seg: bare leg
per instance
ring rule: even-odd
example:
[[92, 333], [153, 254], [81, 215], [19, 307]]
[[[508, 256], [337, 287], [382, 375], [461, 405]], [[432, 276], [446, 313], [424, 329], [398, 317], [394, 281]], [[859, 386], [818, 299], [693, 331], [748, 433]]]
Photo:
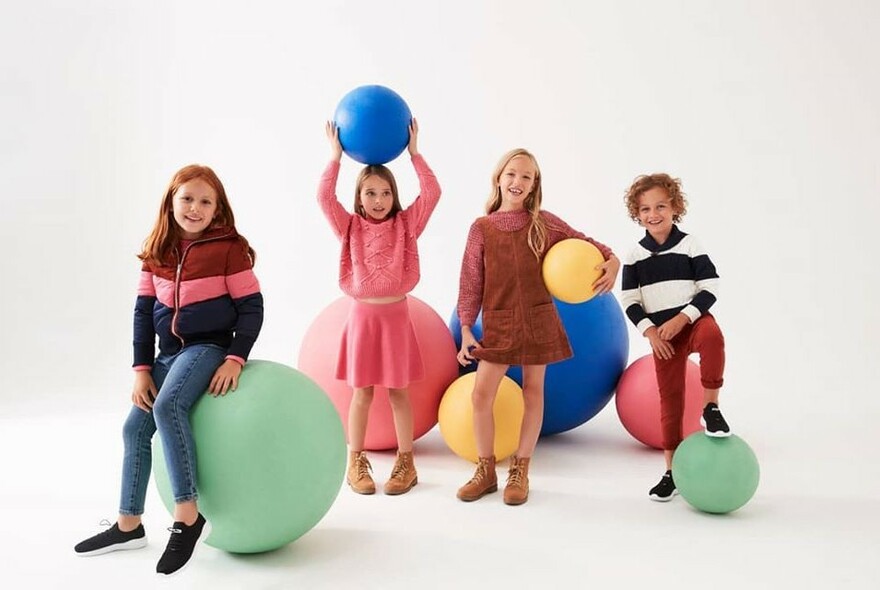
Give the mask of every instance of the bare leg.
[[472, 400], [474, 412], [474, 428], [478, 457], [494, 457], [494, 440], [495, 428], [493, 412], [494, 401], [497, 394], [498, 387], [509, 365], [493, 363], [486, 361], [480, 361], [477, 369], [474, 389], [472, 393]]
[[121, 514], [118, 515], [117, 524], [120, 531], [125, 532], [129, 532], [137, 528], [141, 523], [141, 515], [125, 515]]
[[348, 433], [350, 450], [359, 452], [363, 450], [366, 432], [369, 411], [373, 398], [373, 385], [365, 388], [354, 388], [353, 395], [349, 408], [348, 425]]
[[175, 504], [174, 515], [174, 522], [183, 522], [185, 525], [190, 526], [196, 522], [198, 515], [198, 508], [195, 500]]
[[523, 380], [524, 414], [516, 456], [522, 458], [530, 458], [534, 452], [543, 422], [544, 398], [544, 379], [547, 365], [525, 365], [523, 369]]
[[413, 417], [412, 408], [407, 388], [394, 389], [389, 387], [389, 397], [392, 410], [398, 447], [399, 452], [411, 452], [413, 448]]
[[704, 389], [704, 406], [709, 403], [713, 403], [718, 404], [720, 389]]

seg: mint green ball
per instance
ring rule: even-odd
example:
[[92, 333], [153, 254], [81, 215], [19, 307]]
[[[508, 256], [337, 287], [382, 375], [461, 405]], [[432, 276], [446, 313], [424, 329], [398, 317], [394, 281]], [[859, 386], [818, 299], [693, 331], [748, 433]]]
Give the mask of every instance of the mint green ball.
[[[297, 539], [316, 525], [331, 507], [340, 490], [346, 465], [346, 444], [342, 424], [333, 404], [320, 387], [308, 377], [291, 367], [268, 361], [249, 361], [242, 371], [237, 390], [220, 397], [205, 395], [195, 404], [190, 416], [196, 447], [198, 504], [200, 512], [211, 522], [213, 529], [206, 542], [213, 547], [235, 553], [256, 553], [277, 549]], [[153, 469], [160, 496], [168, 511], [173, 513], [173, 499], [159, 436], [155, 435]]]
[[722, 514], [731, 512], [745, 505], [754, 495], [759, 483], [759, 466], [755, 453], [744, 440], [735, 435], [724, 438], [713, 438], [700, 431], [687, 437], [674, 452], [672, 463], [672, 473], [675, 484], [681, 495], [692, 506], [704, 512]]

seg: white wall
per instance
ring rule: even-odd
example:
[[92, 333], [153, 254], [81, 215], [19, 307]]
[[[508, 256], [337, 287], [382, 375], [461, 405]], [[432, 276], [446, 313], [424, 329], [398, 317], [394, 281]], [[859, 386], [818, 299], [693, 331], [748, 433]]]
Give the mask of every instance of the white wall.
[[[134, 256], [153, 223], [162, 191], [175, 169], [194, 161], [214, 166], [230, 194], [240, 230], [255, 246], [266, 303], [266, 324], [252, 357], [295, 364], [301, 338], [313, 317], [340, 294], [336, 282], [338, 246], [315, 204], [315, 188], [328, 152], [322, 126], [343, 94], [362, 83], [391, 86], [406, 99], [421, 125], [420, 147], [444, 186], [443, 198], [421, 241], [423, 278], [415, 293], [448, 319], [457, 295], [458, 268], [468, 225], [482, 211], [493, 165], [505, 150], [520, 145], [535, 151], [544, 174], [546, 207], [623, 254], [641, 234], [622, 208], [622, 193], [636, 174], [664, 170], [683, 178], [691, 208], [681, 228], [699, 235], [720, 268], [724, 288], [715, 313], [727, 335], [729, 399], [745, 418], [796, 429], [827, 412], [865, 416], [854, 428], [866, 427], [880, 407], [875, 390], [878, 316], [870, 288], [878, 273], [866, 254], [878, 216], [878, 137], [880, 133], [877, 24], [880, 10], [875, 2], [576, 2], [568, 1], [318, 2], [302, 3], [56, 1], [5, 3], [0, 30], [0, 200], [0, 276], [2, 407], [128, 404], [131, 316], [138, 265]], [[407, 202], [418, 186], [405, 156], [391, 164]], [[338, 193], [348, 207], [358, 165], [346, 160]], [[648, 352], [647, 343], [633, 332], [632, 359]], [[796, 406], [796, 424], [779, 419]]]

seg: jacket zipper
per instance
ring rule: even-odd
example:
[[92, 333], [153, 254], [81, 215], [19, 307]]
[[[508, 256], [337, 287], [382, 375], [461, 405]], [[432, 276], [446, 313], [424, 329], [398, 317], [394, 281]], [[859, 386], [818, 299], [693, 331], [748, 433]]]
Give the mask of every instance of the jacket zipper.
[[201, 240], [194, 241], [188, 245], [180, 256], [175, 273], [174, 294], [174, 313], [172, 319], [171, 332], [180, 342], [183, 348], [185, 344], [183, 337], [177, 331], [177, 321], [180, 308], [180, 287], [182, 268], [186, 256], [190, 249], [196, 245], [227, 238], [231, 235], [228, 233], [223, 235]]

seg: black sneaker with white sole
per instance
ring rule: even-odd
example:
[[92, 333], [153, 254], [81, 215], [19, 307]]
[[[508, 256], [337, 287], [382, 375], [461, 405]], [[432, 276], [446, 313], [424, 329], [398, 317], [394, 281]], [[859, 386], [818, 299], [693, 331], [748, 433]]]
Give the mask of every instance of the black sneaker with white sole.
[[712, 437], [729, 437], [731, 433], [728, 425], [716, 403], [708, 403], [704, 408], [701, 416], [700, 423], [703, 427], [706, 435]]
[[178, 520], [168, 529], [171, 533], [167, 546], [156, 567], [157, 574], [172, 575], [182, 570], [192, 557], [198, 544], [210, 534], [211, 526], [200, 512], [196, 521], [192, 526], [188, 526]]
[[658, 484], [653, 487], [649, 492], [650, 499], [661, 502], [669, 502], [673, 497], [679, 493], [675, 485], [672, 475], [671, 470], [667, 470]]
[[[143, 525], [139, 524], [134, 530], [127, 532], [120, 531], [116, 522], [106, 530], [79, 543], [74, 548], [77, 555], [84, 556], [93, 556], [121, 550], [138, 549], [147, 546], [147, 539]], [[104, 520], [103, 524], [110, 524]]]

